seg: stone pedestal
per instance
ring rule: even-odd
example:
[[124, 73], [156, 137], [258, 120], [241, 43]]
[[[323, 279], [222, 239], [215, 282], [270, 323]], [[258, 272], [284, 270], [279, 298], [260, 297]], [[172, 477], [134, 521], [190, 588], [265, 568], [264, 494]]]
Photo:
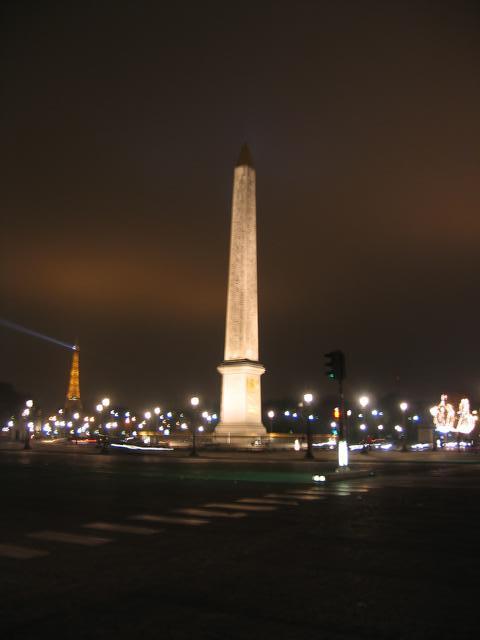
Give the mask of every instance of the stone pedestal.
[[216, 441], [220, 443], [251, 447], [253, 441], [266, 436], [266, 428], [262, 425], [261, 406], [261, 398], [260, 377], [266, 371], [260, 363], [246, 360], [224, 362], [217, 368], [222, 377], [222, 397], [220, 421], [215, 430]]

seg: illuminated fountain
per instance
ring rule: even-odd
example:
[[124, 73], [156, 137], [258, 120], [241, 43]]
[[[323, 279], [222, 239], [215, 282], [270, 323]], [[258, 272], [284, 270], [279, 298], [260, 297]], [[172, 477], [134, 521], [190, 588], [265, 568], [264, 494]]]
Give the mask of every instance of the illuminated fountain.
[[472, 414], [470, 411], [470, 405], [468, 399], [464, 398], [459, 402], [458, 419], [456, 429], [457, 433], [467, 434], [467, 435], [471, 433], [475, 427], [477, 419], [477, 416]]
[[444, 445], [448, 447], [453, 446], [465, 446], [465, 443], [461, 443], [459, 439], [460, 434], [468, 435], [472, 433], [475, 427], [478, 417], [475, 412], [471, 413], [469, 400], [466, 398], [461, 399], [459, 405], [457, 413], [452, 405], [447, 402], [447, 395], [441, 395], [441, 400], [439, 404], [431, 408], [430, 412], [433, 417], [434, 428], [437, 432], [445, 437], [449, 434], [457, 434], [457, 443], [451, 442]]
[[430, 412], [433, 417], [433, 421], [435, 428], [439, 433], [444, 434], [451, 432], [454, 428], [455, 418], [455, 411], [453, 407], [450, 403], [447, 403], [448, 396], [444, 394], [441, 396], [441, 400], [439, 404], [431, 408]]

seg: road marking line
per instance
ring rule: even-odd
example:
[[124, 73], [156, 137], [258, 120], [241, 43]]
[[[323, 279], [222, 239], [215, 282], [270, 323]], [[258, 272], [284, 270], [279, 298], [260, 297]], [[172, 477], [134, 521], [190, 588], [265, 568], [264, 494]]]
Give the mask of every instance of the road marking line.
[[177, 513], [185, 514], [186, 515], [211, 517], [228, 518], [241, 518], [246, 516], [246, 513], [236, 511], [231, 513], [223, 511], [214, 511], [206, 509], [198, 508], [181, 508], [173, 510]]
[[241, 498], [236, 502], [243, 503], [259, 504], [272, 505], [283, 505], [298, 506], [298, 502], [293, 500], [283, 499], [274, 499], [264, 497], [266, 498]]
[[107, 531], [112, 531], [122, 533], [127, 533], [143, 535], [152, 535], [161, 531], [153, 528], [136, 526], [118, 524], [105, 522], [94, 522], [83, 525], [83, 527], [87, 528], [96, 529]]
[[55, 542], [60, 542], [72, 544], [76, 544], [86, 546], [95, 546], [111, 542], [110, 539], [92, 536], [88, 535], [76, 534], [65, 532], [46, 530], [28, 534], [28, 537]]
[[244, 504], [232, 503], [210, 503], [203, 505], [207, 508], [211, 508], [228, 509], [246, 511], [272, 511], [276, 510], [276, 507], [272, 506], [248, 505]]
[[[294, 496], [312, 496], [316, 497], [318, 496], [322, 496], [322, 492], [318, 491], [314, 491], [308, 490], [302, 491], [288, 491], [288, 495], [293, 497]], [[350, 495], [350, 493], [344, 491], [342, 492], [333, 492], [327, 493], [326, 491], [323, 495], [326, 497], [332, 495]]]
[[338, 487], [338, 489], [331, 487], [317, 487], [316, 489], [312, 489], [312, 491], [318, 491], [318, 493], [368, 493], [367, 489], [350, 489], [346, 487]]
[[48, 551], [39, 550], [22, 547], [6, 544], [0, 544], [0, 556], [15, 559], [29, 559], [49, 555]]
[[319, 491], [320, 492], [313, 493], [313, 492], [307, 495], [324, 495], [325, 497], [336, 496], [350, 496], [351, 494], [350, 492], [344, 491], [328, 491], [323, 492]]
[[186, 518], [171, 516], [156, 515], [144, 514], [136, 515], [130, 517], [130, 519], [141, 520], [146, 521], [166, 523], [171, 524], [179, 524], [181, 525], [196, 526], [210, 523], [207, 519], [191, 518]]
[[297, 499], [296, 500], [311, 501], [322, 500], [326, 498], [324, 496], [312, 495], [305, 495], [291, 494], [293, 495], [285, 494], [281, 495], [277, 494], [268, 494], [267, 498], [268, 497], [277, 498], [284, 498], [289, 497]]

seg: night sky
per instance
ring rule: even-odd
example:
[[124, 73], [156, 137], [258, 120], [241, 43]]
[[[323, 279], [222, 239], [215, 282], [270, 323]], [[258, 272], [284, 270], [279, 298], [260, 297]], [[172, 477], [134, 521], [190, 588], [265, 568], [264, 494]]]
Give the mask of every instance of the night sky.
[[[393, 389], [407, 398], [438, 397], [442, 391], [480, 397], [479, 290], [480, 182], [480, 11], [477, 2], [368, 1], [182, 2], [169, 7], [158, 1], [2, 2], [0, 43], [1, 237], [1, 317], [67, 342], [80, 341], [82, 395], [87, 404], [107, 394], [117, 403], [139, 407], [178, 405], [195, 393], [211, 406], [219, 402], [220, 377], [215, 368], [223, 358], [231, 194], [234, 164], [242, 143], [248, 141], [256, 164], [260, 327], [260, 359], [268, 371], [263, 378], [264, 401], [298, 395], [308, 389], [321, 396], [334, 390], [324, 375], [324, 352], [340, 348], [347, 354], [348, 394], [367, 392], [376, 397]], [[0, 327], [0, 379], [52, 406], [64, 403], [71, 353], [61, 347]]]

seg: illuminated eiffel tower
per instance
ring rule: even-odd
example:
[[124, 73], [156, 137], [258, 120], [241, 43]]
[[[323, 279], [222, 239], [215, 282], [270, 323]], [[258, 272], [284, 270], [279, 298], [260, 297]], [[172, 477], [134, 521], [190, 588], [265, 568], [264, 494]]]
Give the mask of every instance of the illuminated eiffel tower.
[[79, 347], [76, 343], [73, 348], [73, 352], [71, 368], [70, 372], [69, 383], [65, 404], [65, 411], [70, 415], [77, 411], [81, 411], [83, 408], [80, 395], [80, 382], [79, 359]]

